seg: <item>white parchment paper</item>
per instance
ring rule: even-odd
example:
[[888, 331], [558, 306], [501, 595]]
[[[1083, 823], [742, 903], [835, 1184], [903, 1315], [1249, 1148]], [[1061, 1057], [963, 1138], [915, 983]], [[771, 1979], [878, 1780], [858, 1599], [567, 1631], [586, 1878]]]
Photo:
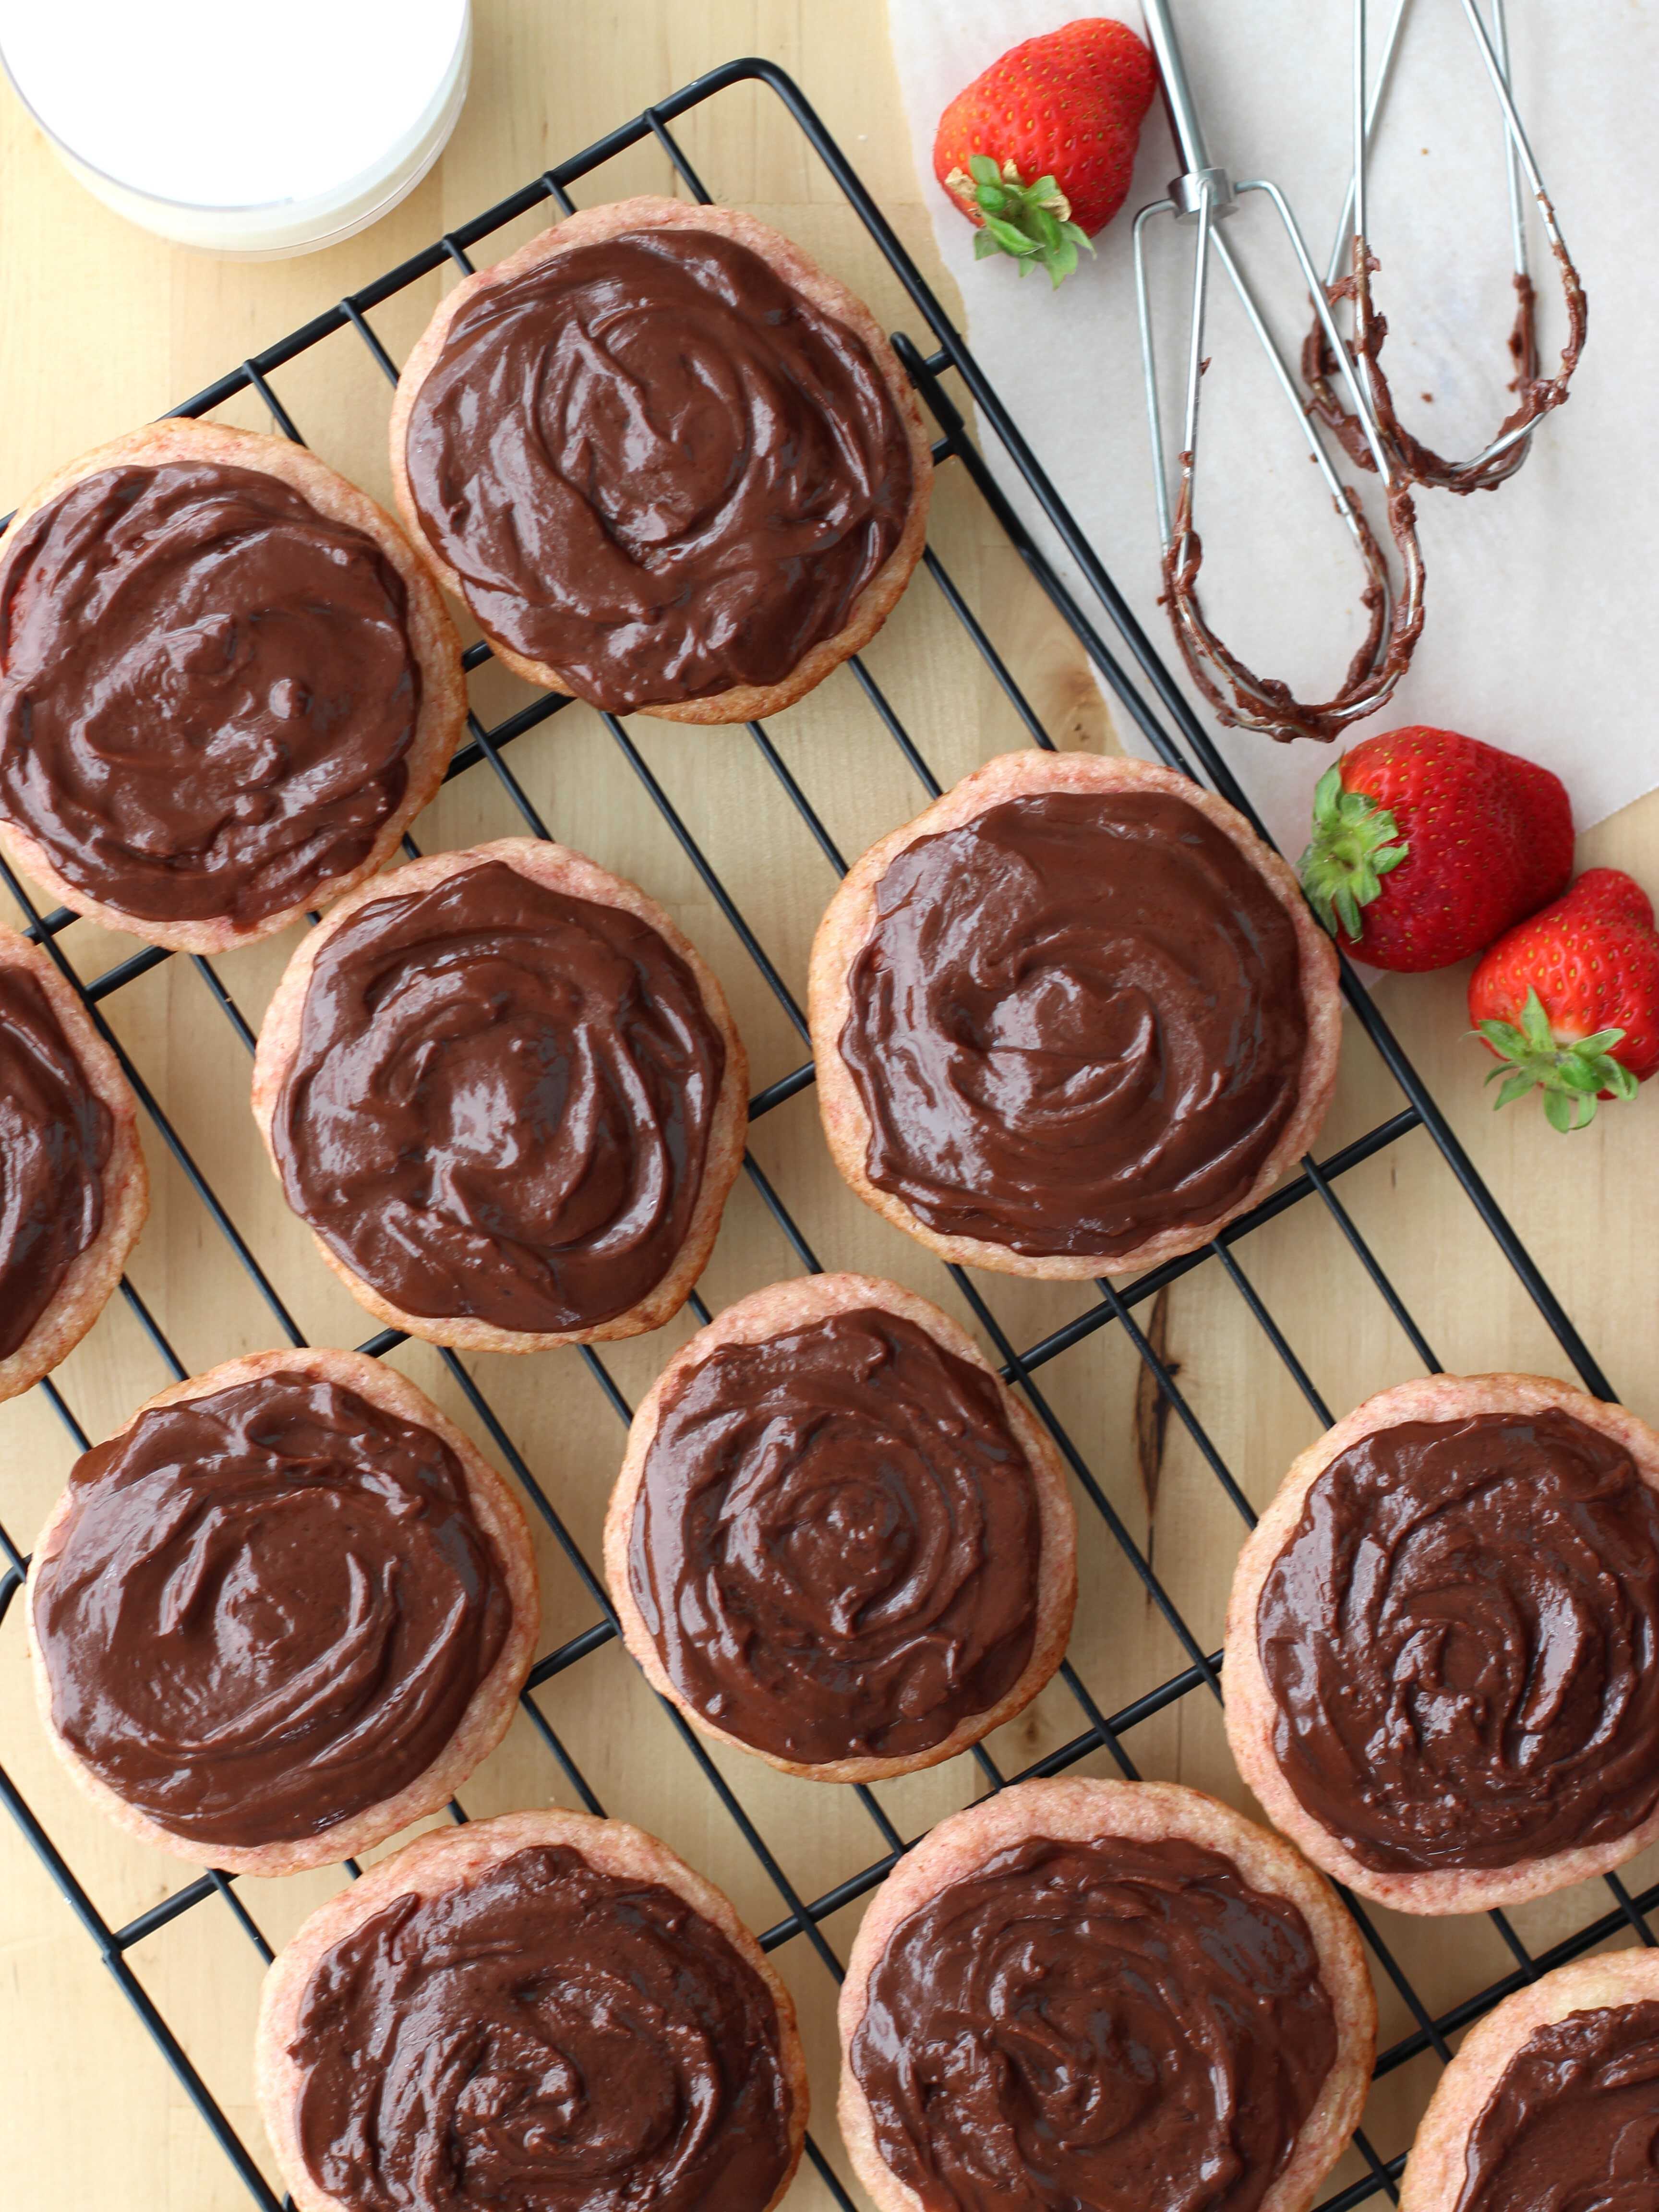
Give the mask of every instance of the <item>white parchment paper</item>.
[[[1656, 337], [1659, 336], [1659, 192], [1649, 153], [1659, 73], [1659, 25], [1651, 0], [1510, 0], [1516, 98], [1589, 298], [1589, 342], [1569, 402], [1541, 427], [1522, 472], [1495, 493], [1418, 495], [1427, 570], [1427, 625], [1412, 669], [1384, 712], [1337, 744], [1411, 720], [1442, 724], [1524, 752], [1564, 776], [1584, 828], [1659, 783], [1649, 639], [1656, 629]], [[974, 264], [971, 229], [933, 181], [931, 149], [938, 116], [951, 98], [1009, 46], [1086, 10], [1073, 0], [890, 0], [891, 27], [916, 155], [941, 247], [968, 303], [969, 339], [1158, 647], [1180, 665], [1157, 589], [1157, 535], [1133, 289], [1130, 221], [1178, 168], [1160, 102], [1148, 117], [1130, 201], [1060, 292], [1006, 260]], [[1514, 312], [1499, 115], [1457, 0], [1415, 0], [1372, 167], [1370, 236], [1382, 263], [1375, 293], [1392, 326], [1384, 356], [1403, 421], [1441, 451], [1462, 458], [1480, 448], [1508, 410], [1506, 337]], [[1206, 548], [1203, 599], [1221, 634], [1259, 671], [1284, 677], [1303, 697], [1327, 696], [1358, 641], [1358, 567], [1283, 398], [1273, 389], [1219, 270], [1212, 284], [1196, 514]], [[1214, 159], [1238, 177], [1272, 176], [1288, 194], [1322, 270], [1330, 250], [1351, 166], [1351, 9], [1339, 0], [1176, 0], [1176, 16]], [[1292, 858], [1304, 842], [1310, 789], [1330, 757], [1324, 747], [1224, 730], [1221, 746]], [[1176, 422], [1193, 233], [1164, 220], [1154, 237], [1158, 334], [1169, 419]], [[1293, 350], [1306, 325], [1305, 295], [1260, 198], [1230, 228]], [[1564, 320], [1537, 226], [1531, 232], [1544, 363], [1554, 368]], [[1134, 6], [1092, 3], [1141, 27]]]

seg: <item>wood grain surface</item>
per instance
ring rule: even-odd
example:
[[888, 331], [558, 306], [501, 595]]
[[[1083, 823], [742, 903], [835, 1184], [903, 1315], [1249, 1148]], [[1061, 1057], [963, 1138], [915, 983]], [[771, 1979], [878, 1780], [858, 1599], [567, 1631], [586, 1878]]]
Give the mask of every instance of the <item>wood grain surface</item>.
[[[414, 197], [370, 232], [326, 254], [244, 265], [173, 250], [106, 214], [63, 173], [9, 90], [0, 90], [0, 507], [68, 457], [146, 419], [660, 94], [733, 53], [769, 54], [797, 75], [927, 271], [938, 272], [904, 133], [880, 0], [480, 1], [472, 93], [449, 152]], [[249, 2199], [65, 1903], [10, 1822], [0, 1818], [0, 2200], [13, 2212], [105, 2204], [131, 2212], [230, 2212]], [[1456, 972], [1386, 984], [1380, 1000], [1493, 1188], [1631, 1405], [1659, 1418], [1653, 1359], [1656, 1097], [1604, 1112], [1589, 1133], [1561, 1140], [1528, 1109], [1490, 1115]], [[190, 961], [172, 958], [108, 1003], [113, 1026], [307, 1335], [349, 1346], [368, 1331], [283, 1207], [247, 1113], [248, 1062]], [[1112, 1326], [1043, 1370], [1041, 1385], [1206, 1650], [1216, 1648], [1241, 1525], [1181, 1418], [1148, 1395], [1133, 1344]], [[1562, 1370], [1562, 1355], [1420, 1131], [1343, 1180], [1340, 1194], [1448, 1369]], [[577, 706], [514, 750], [512, 765], [555, 835], [644, 884], [719, 969], [763, 1085], [800, 1063], [803, 1046], [596, 717]], [[663, 1835], [763, 1929], [784, 1911], [773, 1882], [614, 1643], [548, 1684], [538, 1703], [607, 1808]], [[634, 724], [634, 737], [796, 995], [832, 873], [744, 732]], [[1320, 1425], [1221, 1265], [1211, 1259], [1140, 1316], [1246, 1494], [1260, 1505]], [[1235, 1255], [1334, 1413], [1421, 1366], [1332, 1218], [1309, 1203], [1248, 1239]], [[778, 223], [867, 297], [887, 325], [915, 325], [859, 224], [769, 93], [740, 88], [687, 118], [683, 140], [714, 193]], [[267, 2172], [248, 2066], [259, 1960], [225, 1904], [214, 1899], [132, 1949], [129, 1962]], [[1111, 726], [1076, 649], [963, 481], [944, 472], [934, 538], [963, 591], [1063, 743], [1109, 747]], [[274, 1323], [150, 1123], [145, 1128], [156, 1199], [131, 1277], [191, 1370], [279, 1341]], [[1018, 723], [925, 577], [868, 655], [871, 667], [943, 781], [1021, 738]], [[623, 1431], [574, 1352], [477, 1361], [478, 1379], [592, 1559]], [[0, 1632], [0, 1756], [100, 1911], [119, 1924], [180, 1888], [189, 1870], [111, 1832], [70, 1793], [38, 1731], [15, 1605]], [[848, 856], [919, 809], [921, 793], [846, 670], [769, 732]], [[973, 1320], [940, 1268], [849, 1199], [830, 1168], [808, 1092], [757, 1125], [753, 1150], [826, 1265], [892, 1275]], [[1092, 1698], [1110, 1711], [1182, 1665], [1181, 1647], [1086, 1504], [1074, 1662]], [[801, 1895], [813, 1896], [875, 1857], [881, 1840], [854, 1794], [789, 1779], [734, 1753], [718, 1758]], [[384, 499], [386, 389], [349, 332], [276, 376], [278, 393], [324, 457]], [[167, 1378], [132, 1314], [118, 1303], [57, 1378], [88, 1434], [100, 1438]], [[0, 1521], [27, 1546], [72, 1462], [66, 1433], [40, 1390], [0, 1410]], [[1376, 1920], [1429, 2003], [1444, 2008], [1514, 1965], [1492, 1923]], [[1212, 1701], [1198, 1693], [1134, 1727], [1124, 1746], [1144, 1775], [1198, 1784], [1243, 1804]], [[712, 1309], [799, 1266], [749, 1182], [740, 1182], [703, 1289]], [[576, 1797], [525, 1717], [463, 1796], [473, 1815]], [[822, 2144], [835, 2160], [832, 1978], [799, 1938], [775, 1954], [801, 2006]], [[519, 828], [501, 788], [482, 769], [449, 787], [416, 829], [422, 846], [459, 845]], [[1364, 1039], [1351, 1035], [1325, 1153], [1402, 1103]], [[904, 1836], [980, 1793], [983, 1780], [968, 1759], [878, 1792]], [[1016, 1341], [1030, 1342], [1089, 1303], [1081, 1289], [983, 1279], [986, 1297]], [[1079, 1709], [1060, 1682], [989, 1747], [1009, 1772], [1078, 1733]], [[1431, 2056], [1395, 2069], [1373, 2095], [1368, 2124], [1384, 2156], [1403, 2150], [1437, 2069]], [[1644, 801], [1586, 837], [1581, 858], [1659, 877], [1659, 801]], [[276, 1943], [343, 1875], [237, 1886], [246, 1911]], [[592, 1624], [595, 1604], [549, 1540], [544, 1650]], [[1542, 1948], [1610, 1907], [1595, 1886], [1516, 1912], [1515, 1932]], [[286, 939], [216, 962], [223, 984], [255, 1024], [286, 953]], [[665, 157], [647, 145], [583, 184], [580, 201], [673, 188]], [[609, 1355], [620, 1389], [635, 1399], [693, 1324], [690, 1317]], [[393, 1355], [489, 1452], [490, 1442], [434, 1353], [408, 1346]], [[393, 356], [406, 353], [441, 289], [435, 276], [374, 316]], [[87, 976], [134, 947], [80, 923], [63, 940]], [[1404, 2000], [1382, 1978], [1384, 2042], [1412, 2026]], [[521, 695], [495, 671], [477, 688], [491, 715]], [[824, 1923], [826, 1942], [844, 1958], [857, 1905]], [[826, 2205], [824, 2186], [805, 2168], [791, 2206]], [[1151, 557], [1146, 541], [1103, 550], [1120, 566]], [[243, 400], [223, 418], [263, 428], [263, 410]], [[1250, 738], [1231, 740], [1248, 779]]]

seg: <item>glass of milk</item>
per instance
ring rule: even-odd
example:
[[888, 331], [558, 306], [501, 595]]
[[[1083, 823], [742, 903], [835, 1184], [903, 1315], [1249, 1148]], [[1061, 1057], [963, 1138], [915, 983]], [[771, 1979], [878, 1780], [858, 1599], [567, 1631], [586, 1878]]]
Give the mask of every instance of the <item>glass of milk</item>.
[[471, 0], [272, 0], [269, 7], [228, 0], [0, 0], [0, 63], [66, 166], [86, 188], [127, 219], [175, 241], [241, 258], [300, 254], [348, 238], [389, 210], [426, 175], [448, 139], [465, 96], [471, 55]]

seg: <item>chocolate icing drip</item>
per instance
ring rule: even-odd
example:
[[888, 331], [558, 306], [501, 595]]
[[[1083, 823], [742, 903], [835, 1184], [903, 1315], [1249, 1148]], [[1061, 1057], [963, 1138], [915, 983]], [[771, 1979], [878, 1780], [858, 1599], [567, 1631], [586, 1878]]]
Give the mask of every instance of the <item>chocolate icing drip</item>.
[[672, 1682], [694, 1709], [743, 1741], [776, 1756], [807, 1763], [909, 1754], [939, 1744], [964, 1717], [986, 1711], [1014, 1686], [1034, 1647], [1040, 1529], [1032, 1474], [989, 1376], [942, 1347], [916, 1323], [881, 1310], [836, 1314], [757, 1343], [725, 1343], [681, 1379], [665, 1406], [646, 1461], [630, 1536], [629, 1588]]
[[1247, 1198], [1297, 1105], [1308, 1031], [1295, 930], [1279, 900], [1228, 836], [1188, 802], [1159, 791], [1122, 790], [1096, 794], [1048, 793], [1000, 803], [961, 828], [921, 837], [894, 858], [878, 886], [876, 924], [848, 975], [849, 1010], [838, 1045], [871, 1123], [864, 1170], [875, 1187], [897, 1195], [927, 1228], [1031, 1255], [1123, 1255], [1161, 1231], [1215, 1219]]
[[112, 1115], [94, 1091], [39, 981], [21, 967], [0, 963], [0, 1359], [17, 1352], [50, 1306], [73, 1262], [96, 1241], [104, 1219], [103, 1174], [112, 1145]]
[[569, 1847], [527, 1847], [459, 1887], [429, 1898], [401, 1896], [332, 1948], [315, 1966], [303, 1996], [291, 2055], [304, 2073], [296, 2123], [305, 2163], [317, 2184], [359, 2212], [763, 2212], [788, 2166], [792, 2091], [781, 2062], [775, 2002], [760, 1977], [716, 1928], [666, 1887], [600, 1873]]
[[277, 1373], [143, 1413], [131, 1429], [82, 1457], [71, 1478], [72, 1511], [60, 1551], [40, 1570], [33, 1612], [57, 1728], [73, 1750], [116, 1794], [194, 1842], [247, 1848], [307, 1838], [400, 1792], [434, 1763], [499, 1656], [511, 1618], [501, 1561], [473, 1515], [460, 1463], [439, 1437], [316, 1375]]
[[1091, 1844], [1029, 1838], [951, 1884], [896, 1929], [873, 1972], [850, 2056], [885, 2163], [934, 2212], [1255, 2212], [1289, 2159], [1335, 2057], [1336, 2024], [1307, 1923], [1292, 1902], [1252, 1889], [1228, 1858], [1178, 1837], [1147, 1843], [1112, 1836]]
[[553, 666], [580, 696], [617, 713], [781, 681], [814, 646], [836, 634], [902, 535], [914, 483], [909, 447], [898, 410], [861, 338], [802, 296], [757, 253], [715, 232], [665, 227], [574, 247], [473, 296], [456, 314], [410, 412], [405, 451], [410, 488], [425, 530], [489, 633], [526, 657]]
[[1534, 2030], [1512, 2057], [1471, 2127], [1466, 2151], [1465, 2178], [1455, 2212], [1644, 2212], [1659, 2203], [1659, 2002], [1648, 2001], [1575, 2013]]
[[321, 884], [359, 866], [404, 794], [422, 690], [402, 578], [367, 534], [323, 514], [282, 480], [242, 466], [192, 462], [111, 468], [82, 479], [25, 523], [0, 570], [0, 805], [78, 891], [147, 921], [227, 921], [246, 926], [305, 902]]
[[555, 891], [497, 860], [464, 868], [428, 890], [378, 898], [356, 909], [320, 949], [305, 997], [299, 1042], [272, 1119], [271, 1139], [289, 1202], [353, 1270], [398, 1309], [421, 1316], [474, 1316], [504, 1330], [557, 1333], [597, 1325], [640, 1303], [672, 1267], [692, 1224], [725, 1069], [725, 1046], [689, 967], [653, 928], [629, 910]]
[[1407, 1872], [1500, 1868], [1627, 1835], [1659, 1805], [1659, 1501], [1620, 1443], [1559, 1410], [1399, 1424], [1352, 1444], [1312, 1483], [1298, 1523], [1264, 1583], [1257, 1609], [1258, 1653], [1275, 1707], [1273, 1747], [1285, 1779], [1303, 1807], [1369, 1869]]

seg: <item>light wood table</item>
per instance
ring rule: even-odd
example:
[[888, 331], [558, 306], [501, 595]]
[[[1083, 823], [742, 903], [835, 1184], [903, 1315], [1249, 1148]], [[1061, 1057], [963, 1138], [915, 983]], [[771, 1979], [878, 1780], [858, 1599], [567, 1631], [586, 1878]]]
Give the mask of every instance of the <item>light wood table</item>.
[[[0, 92], [0, 430], [4, 504], [67, 457], [151, 416], [672, 87], [737, 52], [772, 55], [799, 77], [928, 273], [939, 276], [909, 158], [879, 0], [623, 0], [582, 8], [481, 0], [472, 94], [452, 146], [434, 174], [386, 222], [331, 253], [280, 264], [238, 265], [171, 250], [110, 216], [69, 181], [9, 92]], [[248, 2200], [80, 1928], [10, 1824], [0, 1820], [0, 2198], [11, 2212], [118, 2203], [128, 2212], [228, 2212]], [[1558, 1140], [1533, 1111], [1487, 1114], [1455, 974], [1385, 986], [1381, 1002], [1618, 1387], [1650, 1419], [1659, 1413], [1652, 1357], [1655, 1099], [1605, 1113], [1589, 1134]], [[283, 1209], [246, 1114], [246, 1066], [190, 963], [173, 959], [110, 1002], [111, 1018], [303, 1326], [317, 1341], [350, 1344], [368, 1330]], [[1122, 1330], [1108, 1328], [1044, 1371], [1044, 1388], [1206, 1647], [1217, 1642], [1239, 1526], [1178, 1419], [1161, 1428]], [[1559, 1369], [1560, 1355], [1421, 1132], [1347, 1177], [1341, 1191], [1449, 1370]], [[798, 1064], [801, 1045], [599, 723], [578, 708], [515, 750], [512, 764], [557, 835], [649, 886], [720, 968], [750, 1044], [757, 1087]], [[636, 724], [640, 744], [795, 992], [831, 876], [744, 734]], [[778, 1895], [614, 1645], [550, 1684], [542, 1703], [608, 1808], [661, 1833], [721, 1883], [757, 1927], [779, 1917]], [[1158, 1323], [1192, 1406], [1258, 1504], [1318, 1425], [1214, 1261], [1180, 1282]], [[1310, 1203], [1249, 1239], [1238, 1255], [1334, 1408], [1416, 1371], [1414, 1355], [1329, 1220]], [[743, 89], [687, 118], [684, 143], [716, 193], [780, 223], [868, 296], [887, 323], [915, 322], [858, 224], [770, 95]], [[960, 583], [1063, 743], [1110, 745], [1110, 725], [1079, 654], [957, 473], [941, 484], [937, 537]], [[135, 1948], [131, 1962], [257, 2156], [267, 2161], [248, 2077], [258, 1960], [216, 1900]], [[150, 1145], [156, 1200], [132, 1278], [192, 1369], [276, 1341], [272, 1323], [161, 1145]], [[872, 651], [872, 668], [946, 781], [1021, 733], [925, 579]], [[0, 1753], [103, 1912], [118, 1924], [179, 1887], [185, 1870], [109, 1832], [74, 1796], [45, 1750], [27, 1689], [18, 1605], [0, 1633]], [[574, 1355], [478, 1364], [483, 1387], [592, 1555], [622, 1431]], [[846, 674], [771, 726], [782, 752], [848, 854], [916, 810], [919, 792]], [[963, 1309], [942, 1272], [847, 1197], [826, 1162], [809, 1092], [757, 1124], [754, 1150], [827, 1263], [888, 1273]], [[1094, 1516], [1086, 1512], [1077, 1668], [1109, 1711], [1173, 1671], [1181, 1654]], [[735, 1755], [720, 1760], [803, 1895], [815, 1895], [874, 1856], [878, 1839], [853, 1794], [787, 1780]], [[276, 378], [278, 391], [323, 455], [384, 497], [386, 392], [349, 333]], [[119, 1301], [58, 1377], [87, 1431], [100, 1437], [167, 1378]], [[29, 1540], [71, 1462], [65, 1435], [40, 1391], [0, 1410], [0, 1519]], [[1378, 1916], [1427, 1999], [1443, 2006], [1510, 1966], [1490, 1923], [1413, 1924]], [[1190, 1697], [1133, 1731], [1141, 1771], [1240, 1796], [1211, 1701]], [[712, 1308], [796, 1266], [751, 1188], [741, 1184], [703, 1289]], [[803, 2008], [823, 2146], [836, 2158], [830, 1977], [799, 1939], [777, 1954]], [[464, 1796], [476, 1815], [569, 1794], [523, 1719]], [[483, 769], [447, 790], [420, 829], [422, 843], [462, 844], [518, 826]], [[1401, 1103], [1362, 1038], [1351, 1037], [1327, 1152]], [[882, 1793], [908, 1836], [983, 1786], [965, 1759]], [[987, 1293], [1015, 1340], [1029, 1343], [1087, 1303], [1079, 1291], [996, 1281]], [[1583, 858], [1659, 872], [1659, 803], [1645, 802], [1588, 836]], [[1056, 1688], [992, 1745], [1007, 1771], [1076, 1734], [1077, 1708]], [[1434, 2069], [1418, 2061], [1389, 2077], [1370, 2121], [1385, 2153], [1403, 2147]], [[258, 1923], [278, 1942], [339, 1876], [240, 1886]], [[544, 1649], [591, 1623], [595, 1609], [549, 1547]], [[287, 949], [281, 945], [219, 963], [227, 986], [256, 1020]], [[1516, 1914], [1525, 1940], [1541, 1947], [1607, 1908], [1600, 1891]], [[585, 199], [670, 187], [666, 161], [647, 146], [588, 183]], [[635, 1398], [690, 1326], [685, 1321], [611, 1358], [621, 1389]], [[374, 318], [394, 356], [405, 352], [440, 292], [435, 277]], [[84, 975], [132, 948], [78, 923], [64, 940]], [[478, 1433], [431, 1354], [409, 1346], [395, 1358]], [[1384, 2037], [1410, 2025], [1401, 2000], [1384, 1990]], [[843, 1957], [857, 1908], [825, 1927]], [[499, 711], [512, 687], [489, 678], [483, 703]], [[791, 2203], [828, 2203], [809, 2173]], [[258, 409], [239, 404], [227, 418], [264, 428]]]

